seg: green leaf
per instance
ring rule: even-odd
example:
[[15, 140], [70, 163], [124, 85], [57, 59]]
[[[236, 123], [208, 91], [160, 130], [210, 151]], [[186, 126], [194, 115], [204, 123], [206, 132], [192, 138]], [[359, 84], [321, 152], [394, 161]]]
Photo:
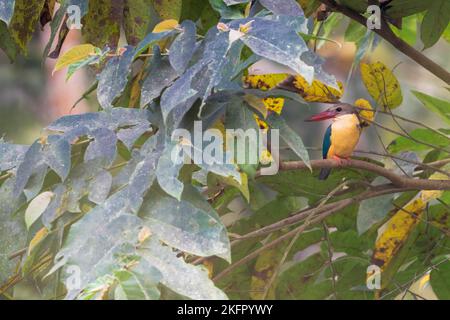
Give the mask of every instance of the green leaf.
[[412, 15], [402, 19], [402, 27], [403, 28], [399, 29], [394, 26], [393, 25], [393, 30], [396, 35], [409, 44], [409, 45], [414, 46], [417, 41], [417, 27], [418, 15]]
[[190, 20], [195, 22], [199, 19], [202, 14], [203, 11], [207, 8], [211, 9], [209, 2], [207, 3], [206, 4], [204, 0], [183, 0], [182, 3], [182, 9], [181, 16], [179, 21], [181, 21]]
[[69, 66], [67, 70], [66, 81], [68, 81], [75, 73], [77, 71], [89, 65], [91, 65], [97, 63], [105, 56], [107, 51], [104, 53], [100, 52], [96, 52], [98, 53], [98, 55], [94, 55], [87, 58], [81, 61], [74, 63]]
[[280, 135], [282, 139], [286, 142], [293, 152], [294, 151], [300, 158], [300, 159], [304, 161], [307, 166], [311, 169], [309, 155], [307, 150], [303, 143], [301, 138], [295, 131], [290, 128], [282, 117], [274, 115], [271, 115], [267, 120], [271, 127], [271, 128], [279, 130]]
[[339, 0], [340, 3], [344, 5], [344, 6], [360, 13], [366, 12], [366, 10], [368, 6], [368, 1], [366, 0]]
[[431, 5], [432, 1], [415, 0], [393, 0], [389, 5], [386, 11], [389, 16], [394, 19], [398, 18], [405, 17], [427, 10]]
[[161, 283], [172, 290], [186, 297], [197, 300], [206, 300], [227, 299], [227, 297], [221, 290], [216, 287], [213, 282], [209, 279], [207, 270], [199, 266], [194, 266], [186, 263], [182, 257], [177, 257], [177, 253], [172, 251], [171, 247], [163, 246], [156, 238], [152, 237], [142, 247], [138, 252], [145, 261], [159, 270], [162, 275]]
[[440, 264], [438, 267], [432, 269], [430, 276], [430, 282], [434, 292], [435, 292], [439, 299], [446, 300], [450, 299], [450, 262], [449, 261]]
[[[174, 19], [179, 21], [180, 19], [181, 14], [182, 10], [182, 0], [167, 0], [163, 1], [155, 0], [151, 0], [155, 9], [155, 10], [159, 15], [162, 20]], [[133, 1], [135, 0], [130, 0]]]
[[449, 23], [450, 19], [450, 2], [447, 0], [435, 0], [429, 2], [430, 6], [423, 19], [421, 27], [421, 38], [424, 45], [424, 49], [428, 48], [434, 45], [439, 39], [447, 27]]
[[[250, 176], [254, 176], [258, 165], [257, 161], [252, 161], [258, 158], [256, 154], [250, 154], [251, 146], [258, 146], [258, 136], [250, 134], [253, 132], [258, 132], [258, 127], [253, 116], [253, 112], [245, 106], [244, 101], [231, 101], [226, 110], [225, 125], [226, 129], [235, 129], [236, 137], [237, 141], [243, 142], [246, 152], [242, 154], [242, 150], [237, 146], [235, 141], [235, 154], [232, 155], [242, 170]], [[236, 154], [238, 150], [240, 150], [240, 154]]]
[[416, 91], [412, 91], [412, 92], [423, 104], [426, 107], [430, 110], [438, 115], [448, 124], [450, 124], [450, 102], [436, 98], [420, 92]]
[[442, 36], [449, 44], [450, 42], [450, 23], [445, 30]]
[[[447, 147], [450, 143], [450, 139], [444, 137], [428, 129], [416, 129], [408, 133], [411, 137], [419, 141], [434, 145], [443, 148]], [[388, 148], [389, 152], [394, 153], [405, 151], [421, 151], [433, 149], [432, 147], [417, 142], [405, 137], [398, 137], [389, 144]]]
[[148, 34], [149, 29], [152, 22], [151, 18], [151, 0], [125, 0], [124, 9], [123, 20], [124, 18], [123, 26], [128, 44], [135, 46]]
[[[343, 18], [343, 15], [336, 13], [331, 13], [328, 17], [323, 23], [323, 31], [320, 35], [324, 38], [330, 38], [332, 37], [332, 33], [336, 31], [336, 30]], [[317, 43], [317, 48], [320, 48], [327, 42], [323, 40], [319, 40]], [[316, 27], [318, 28], [319, 23]]]
[[211, 6], [214, 10], [218, 12], [223, 19], [239, 19], [244, 17], [243, 13], [240, 6], [228, 6], [222, 1], [224, 0], [209, 0], [209, 2]]
[[112, 49], [117, 49], [120, 36], [124, 7], [124, 2], [122, 1], [96, 0], [98, 1], [90, 1], [88, 12], [84, 20], [84, 25], [82, 29], [83, 34], [87, 43], [90, 43], [97, 47], [102, 48], [108, 46]]
[[[161, 278], [161, 274], [157, 269], [141, 260], [138, 265], [138, 266], [132, 269], [132, 271], [124, 270], [119, 270], [113, 273], [118, 282], [114, 294], [114, 300], [155, 300], [159, 299], [160, 295], [157, 285]], [[143, 264], [145, 268], [144, 270]]]
[[6, 24], [2, 21], [0, 21], [0, 48], [6, 53], [8, 57], [12, 62], [15, 60], [17, 53], [17, 48], [15, 43], [11, 36], [11, 35]]
[[350, 22], [345, 32], [344, 39], [347, 42], [352, 42], [359, 43], [364, 37], [366, 33], [366, 28], [359, 23], [354, 20], [350, 20]]
[[262, 176], [258, 178], [258, 182], [262, 183], [279, 192], [284, 195], [297, 196], [303, 196], [310, 199], [310, 203], [314, 203], [331, 192], [335, 188], [342, 183], [342, 179], [350, 180], [353, 179], [373, 179], [373, 175], [363, 172], [358, 172], [353, 170], [337, 169], [339, 170], [333, 169], [326, 183], [317, 179], [319, 171], [315, 169], [312, 175], [311, 172], [303, 170], [281, 171], [277, 175], [271, 176]]
[[[361, 235], [369, 229], [375, 224], [383, 220], [393, 208], [392, 202], [394, 198], [394, 194], [389, 194], [365, 200], [361, 202], [357, 218], [357, 226], [358, 234]], [[379, 181], [384, 181], [385, 179], [383, 178], [378, 180]], [[373, 183], [377, 184], [377, 179]]]
[[40, 17], [40, 14], [45, 4], [45, 0], [27, 1], [29, 0], [15, 0], [14, 13], [12, 17], [9, 25], [9, 29], [12, 37], [17, 45], [22, 54], [27, 54], [27, 44], [31, 39], [36, 27]]
[[288, 299], [292, 300], [303, 299], [326, 299], [331, 294], [332, 288], [331, 280], [323, 281], [316, 284], [316, 280], [320, 274], [320, 270], [327, 260], [319, 254], [314, 254], [303, 261], [295, 264], [285, 270], [281, 275], [277, 286], [276, 295], [278, 299]]
[[338, 231], [330, 233], [330, 241], [333, 248], [336, 252], [344, 252], [349, 255], [357, 257], [364, 256], [370, 245], [373, 245], [364, 237], [360, 237], [358, 233], [354, 230], [345, 230], [347, 231], [338, 230]]

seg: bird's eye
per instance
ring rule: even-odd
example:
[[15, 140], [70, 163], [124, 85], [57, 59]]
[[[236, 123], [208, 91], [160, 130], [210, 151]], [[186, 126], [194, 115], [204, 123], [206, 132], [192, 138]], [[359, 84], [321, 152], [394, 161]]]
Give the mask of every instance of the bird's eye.
[[342, 110], [341, 106], [340, 108], [339, 106], [336, 110], [337, 112], [341, 112]]

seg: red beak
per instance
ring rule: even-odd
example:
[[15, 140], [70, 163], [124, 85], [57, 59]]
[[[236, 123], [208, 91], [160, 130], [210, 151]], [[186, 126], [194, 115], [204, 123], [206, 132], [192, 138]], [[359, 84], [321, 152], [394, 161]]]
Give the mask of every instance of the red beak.
[[304, 120], [309, 122], [314, 121], [321, 121], [333, 118], [335, 117], [337, 113], [333, 111], [325, 111], [318, 114], [314, 115], [308, 119]]

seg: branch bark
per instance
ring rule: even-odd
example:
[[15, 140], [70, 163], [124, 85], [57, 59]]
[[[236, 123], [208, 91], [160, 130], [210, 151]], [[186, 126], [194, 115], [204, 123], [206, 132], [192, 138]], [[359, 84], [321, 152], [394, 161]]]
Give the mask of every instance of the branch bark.
[[[325, 159], [321, 160], [311, 160], [311, 166], [313, 169], [330, 168], [354, 168], [372, 172], [389, 180], [395, 186], [401, 188], [407, 188], [411, 190], [450, 190], [450, 180], [415, 179], [405, 176], [399, 175], [392, 171], [380, 166], [364, 161], [352, 159], [346, 160], [344, 164], [340, 164], [336, 161], [332, 159]], [[283, 171], [292, 170], [303, 170], [308, 168], [304, 162], [300, 161], [281, 162], [279, 170]]]
[[[333, 214], [353, 204], [361, 202], [363, 200], [387, 194], [409, 191], [412, 189], [406, 188], [397, 188], [390, 185], [383, 185], [377, 187], [372, 190], [367, 191], [353, 197], [327, 204], [319, 208], [317, 207], [312, 208], [299, 212], [292, 216], [260, 229], [254, 231], [232, 242], [232, 246], [245, 239], [264, 235], [294, 224], [304, 219], [313, 213], [315, 216], [301, 225], [278, 238], [264, 245], [226, 268], [212, 279], [215, 282], [223, 278], [233, 271], [236, 268], [247, 263], [256, 257], [265, 250], [273, 248], [283, 241], [303, 232], [310, 226], [321, 222]], [[200, 259], [193, 264], [202, 263]]]
[[[381, 25], [381, 29], [374, 29], [373, 31], [379, 35], [404, 54], [416, 62], [436, 76], [448, 84], [450, 84], [450, 73], [439, 65], [396, 36], [391, 29], [386, 21], [382, 18]], [[333, 0], [321, 0], [319, 1], [326, 5], [334, 11], [339, 12], [356, 21], [366, 27], [367, 25], [367, 19], [363, 16], [349, 8], [338, 4]]]
[[[311, 161], [312, 169], [329, 168], [349, 167], [373, 172], [390, 180], [393, 184], [388, 184], [376, 186], [369, 190], [353, 197], [327, 204], [320, 207], [311, 208], [298, 212], [292, 216], [279, 221], [275, 223], [249, 233], [233, 241], [232, 246], [246, 239], [256, 237], [262, 236], [280, 229], [300, 222], [313, 213], [314, 217], [291, 231], [259, 248], [243, 258], [237, 261], [225, 269], [213, 278], [214, 281], [218, 281], [227, 275], [236, 268], [250, 261], [259, 255], [263, 251], [274, 247], [285, 240], [295, 236], [301, 233], [311, 225], [319, 223], [331, 215], [353, 204], [358, 203], [364, 200], [387, 194], [398, 193], [415, 190], [450, 190], [450, 180], [440, 180], [416, 179], [405, 176], [398, 175], [391, 171], [380, 166], [365, 161], [350, 159], [343, 166], [331, 159], [315, 160]], [[293, 161], [291, 162], [282, 162], [280, 165], [280, 170], [298, 170], [309, 169], [303, 161]], [[196, 261], [195, 263], [199, 263], [202, 261]]]

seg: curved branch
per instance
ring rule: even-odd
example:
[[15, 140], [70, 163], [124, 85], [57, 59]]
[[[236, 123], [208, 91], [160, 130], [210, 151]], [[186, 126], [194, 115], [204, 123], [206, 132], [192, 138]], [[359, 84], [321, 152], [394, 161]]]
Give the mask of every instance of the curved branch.
[[[450, 73], [439, 65], [396, 36], [387, 23], [387, 22], [382, 19], [381, 24], [381, 29], [374, 29], [373, 31], [379, 35], [400, 51], [439, 78], [448, 84], [450, 84]], [[338, 4], [333, 0], [318, 0], [334, 11], [339, 12], [356, 21], [366, 27], [367, 25], [367, 19], [363, 16], [349, 8]]]
[[[399, 175], [392, 171], [380, 166], [364, 161], [352, 159], [346, 160], [345, 163], [341, 164], [332, 159], [324, 159], [322, 160], [311, 160], [311, 166], [313, 169], [330, 168], [354, 168], [372, 172], [389, 180], [394, 186], [402, 188], [408, 188], [412, 190], [450, 190], [450, 180], [415, 179], [405, 176]], [[290, 161], [280, 163], [279, 170], [283, 171], [292, 170], [298, 170], [309, 169], [303, 161]]]

